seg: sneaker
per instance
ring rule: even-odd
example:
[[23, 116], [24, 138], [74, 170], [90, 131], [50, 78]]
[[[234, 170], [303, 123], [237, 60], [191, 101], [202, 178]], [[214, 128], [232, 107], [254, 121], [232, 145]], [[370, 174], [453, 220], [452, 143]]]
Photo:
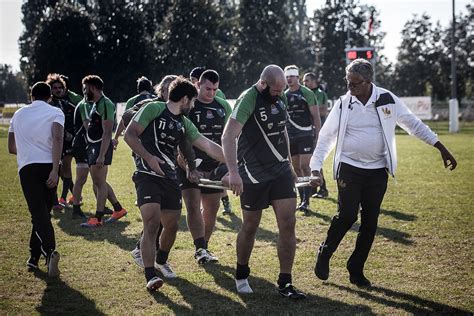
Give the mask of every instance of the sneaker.
[[312, 195], [313, 198], [321, 198], [321, 199], [329, 197], [328, 196], [328, 190], [324, 189], [320, 189], [318, 192]]
[[310, 211], [310, 210], [308, 202], [305, 201], [303, 202], [298, 206], [298, 210], [302, 211], [306, 216]]
[[141, 250], [138, 248], [136, 248], [131, 251], [131, 254], [136, 264], [142, 268], [144, 268], [144, 265], [143, 260], [141, 256]]
[[371, 282], [362, 274], [350, 274], [350, 279], [349, 277], [350, 283], [351, 283], [359, 287], [371, 287]]
[[146, 287], [148, 291], [155, 291], [160, 288], [163, 284], [163, 280], [160, 278], [156, 276], [154, 277], [148, 281]]
[[154, 265], [156, 269], [160, 271], [163, 276], [168, 279], [176, 278], [177, 277], [176, 273], [172, 270], [170, 265], [168, 264], [170, 263], [160, 264], [156, 263]]
[[329, 276], [329, 264], [330, 256], [325, 254], [323, 254], [324, 248], [328, 246], [323, 243], [320, 246], [318, 251], [316, 263], [314, 270], [315, 274], [319, 279], [323, 280], [327, 280]]
[[99, 221], [99, 219], [95, 217], [89, 217], [87, 221], [83, 223], [80, 224], [81, 227], [89, 228], [93, 228], [100, 227], [103, 225], [102, 221]]
[[114, 211], [111, 209], [107, 207], [105, 207], [103, 213], [107, 215], [113, 215]]
[[32, 270], [38, 270], [39, 268], [38, 264], [39, 260], [39, 258], [34, 257], [30, 257], [27, 262], [26, 264], [29, 269]]
[[113, 223], [117, 221], [121, 218], [127, 215], [127, 211], [123, 208], [121, 210], [117, 212], [113, 212], [112, 216], [104, 222], [109, 223]]
[[253, 290], [250, 288], [247, 277], [246, 279], [241, 279], [239, 280], [235, 279], [236, 289], [237, 287], [237, 292], [240, 294], [249, 294], [253, 293]]
[[60, 257], [59, 253], [57, 251], [53, 251], [48, 258], [48, 276], [51, 277], [55, 277], [59, 276], [60, 273], [58, 265]]
[[232, 210], [230, 202], [226, 201], [223, 201], [222, 203], [224, 208], [222, 212], [223, 215], [230, 215], [232, 212]]
[[63, 198], [62, 197], [58, 199], [58, 204], [62, 206], [63, 207], [65, 207], [67, 205], [67, 201]]
[[72, 218], [75, 219], [82, 219], [86, 220], [87, 218], [87, 216], [81, 211], [83, 210], [78, 210], [80, 211], [73, 211], [72, 214]]
[[60, 204], [56, 204], [52, 206], [53, 211], [54, 211], [58, 212], [63, 210], [64, 208], [64, 206]]
[[291, 283], [287, 283], [284, 287], [278, 287], [278, 292], [281, 296], [286, 297], [287, 297], [290, 299], [296, 299], [294, 300], [301, 299], [305, 299], [306, 297], [306, 295], [300, 291], [295, 288]]
[[195, 255], [194, 256], [198, 263], [199, 264], [204, 264], [210, 262], [214, 262], [218, 261], [218, 258], [213, 255], [205, 249], [201, 248], [199, 248], [195, 253]]

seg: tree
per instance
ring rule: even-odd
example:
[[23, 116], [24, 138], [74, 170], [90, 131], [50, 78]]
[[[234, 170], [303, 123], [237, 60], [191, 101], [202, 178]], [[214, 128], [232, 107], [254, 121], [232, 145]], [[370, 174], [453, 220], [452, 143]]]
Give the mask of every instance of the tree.
[[26, 91], [27, 91], [26, 83], [24, 79], [20, 73], [14, 74], [11, 69], [11, 66], [5, 64], [0, 66], [0, 104], [5, 103], [27, 103], [28, 99]]
[[[342, 79], [345, 74], [345, 54], [344, 50], [347, 45], [354, 46], [368, 46], [369, 43], [379, 51], [383, 48], [382, 41], [385, 34], [379, 30], [380, 22], [377, 18], [378, 13], [373, 6], [360, 5], [359, 1], [336, 1], [333, 3], [328, 1], [322, 9], [315, 11], [312, 19], [311, 32], [311, 38], [314, 43], [315, 66], [317, 71], [328, 86], [328, 93], [330, 97], [336, 97], [346, 92], [346, 86]], [[376, 63], [376, 73], [382, 73], [385, 78], [390, 66], [386, 64], [386, 60], [382, 54], [378, 53]], [[372, 35], [367, 39], [367, 24], [372, 12], [374, 18]], [[351, 42], [347, 44], [347, 27], [349, 27], [350, 31]], [[347, 26], [347, 15], [350, 14], [350, 24]]]
[[52, 8], [48, 8], [36, 27], [36, 31], [29, 37], [28, 42], [29, 50], [22, 52], [22, 61], [21, 68], [26, 75], [29, 83], [45, 80], [48, 73], [54, 72], [64, 74], [70, 77], [72, 90], [81, 90], [80, 82], [83, 76], [91, 72], [94, 68], [95, 61], [94, 52], [96, 44], [95, 37], [91, 28], [92, 22], [90, 18], [84, 10], [70, 4], [64, 3], [58, 3]]
[[220, 73], [224, 79], [227, 72], [227, 59], [228, 49], [223, 42], [224, 38], [228, 38], [225, 34], [225, 28], [221, 28], [222, 26], [224, 13], [221, 7], [216, 6], [212, 1], [193, 1], [179, 0], [174, 3], [164, 21], [163, 27], [154, 35], [155, 53], [154, 62], [156, 66], [156, 74], [162, 76], [168, 74], [175, 74], [188, 76], [191, 69], [197, 66], [204, 66], [209, 69], [214, 69]]

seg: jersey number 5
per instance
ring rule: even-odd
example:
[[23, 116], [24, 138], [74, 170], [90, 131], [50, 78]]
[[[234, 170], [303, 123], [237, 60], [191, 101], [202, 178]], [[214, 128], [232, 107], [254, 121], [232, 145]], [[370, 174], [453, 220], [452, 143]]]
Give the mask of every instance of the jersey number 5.
[[260, 113], [261, 121], [266, 121], [268, 118], [267, 113], [266, 115], [265, 110], [262, 110]]

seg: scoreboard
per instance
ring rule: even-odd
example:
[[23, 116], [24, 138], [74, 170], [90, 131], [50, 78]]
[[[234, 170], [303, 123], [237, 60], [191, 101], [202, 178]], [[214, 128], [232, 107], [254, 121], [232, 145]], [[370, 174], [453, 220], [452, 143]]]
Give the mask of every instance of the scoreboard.
[[350, 48], [346, 48], [345, 51], [346, 63], [348, 64], [354, 60], [358, 58], [362, 58], [367, 60], [374, 64], [375, 60], [375, 48], [373, 47], [352, 47]]

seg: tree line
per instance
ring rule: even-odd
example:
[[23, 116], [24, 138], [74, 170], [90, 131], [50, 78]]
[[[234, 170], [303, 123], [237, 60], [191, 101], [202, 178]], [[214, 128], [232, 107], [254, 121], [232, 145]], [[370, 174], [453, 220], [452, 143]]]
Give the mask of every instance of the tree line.
[[[329, 97], [336, 98], [347, 90], [343, 82], [348, 21], [352, 46], [374, 46], [379, 53], [383, 47], [384, 34], [380, 29], [379, 11], [374, 7], [362, 4], [359, 0], [349, 1], [327, 1], [323, 7], [308, 15], [305, 0], [160, 0], [116, 1], [62, 0], [28, 0], [22, 5], [24, 32], [20, 38], [21, 70], [28, 84], [45, 79], [48, 73], [55, 72], [69, 75], [72, 90], [79, 92], [81, 78], [88, 74], [99, 74], [105, 81], [105, 93], [115, 101], [124, 101], [135, 93], [135, 79], [144, 74], [156, 83], [166, 74], [188, 75], [192, 67], [203, 66], [217, 70], [221, 76], [221, 88], [230, 98], [235, 98], [245, 89], [255, 82], [264, 66], [271, 63], [281, 65], [298, 64], [300, 72], [315, 71], [326, 85]], [[383, 54], [378, 53], [376, 63], [377, 83], [401, 95], [430, 95], [437, 99], [449, 98], [450, 70], [450, 30], [432, 22], [428, 16], [414, 17], [406, 23], [402, 35], [403, 39], [396, 64], [391, 65]], [[466, 14], [457, 17], [458, 97], [472, 97], [473, 53], [473, 8], [468, 5]], [[372, 16], [372, 33], [368, 33], [367, 25]], [[5, 67], [0, 67], [0, 73], [12, 71]], [[0, 102], [4, 87], [0, 82]]]

